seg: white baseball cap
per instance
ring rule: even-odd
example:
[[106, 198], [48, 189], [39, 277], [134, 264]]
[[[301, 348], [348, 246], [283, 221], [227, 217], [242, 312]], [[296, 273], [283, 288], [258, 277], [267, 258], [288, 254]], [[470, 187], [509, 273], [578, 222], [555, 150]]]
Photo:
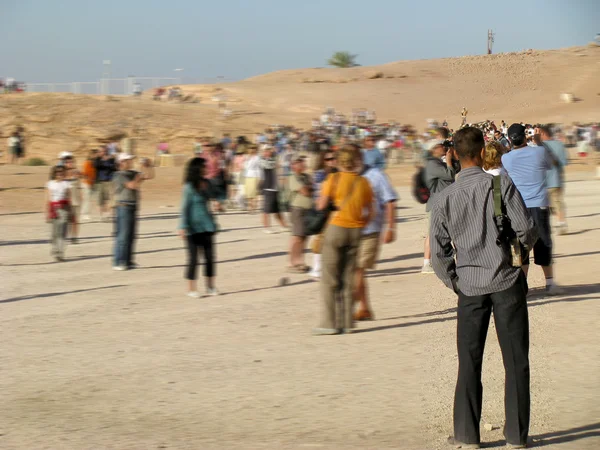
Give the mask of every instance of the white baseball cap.
[[62, 160], [63, 159], [68, 158], [73, 156], [72, 152], [64, 151], [59, 154], [58, 158]]
[[125, 153], [121, 153], [118, 157], [118, 161], [120, 162], [128, 160], [134, 159], [136, 156]]

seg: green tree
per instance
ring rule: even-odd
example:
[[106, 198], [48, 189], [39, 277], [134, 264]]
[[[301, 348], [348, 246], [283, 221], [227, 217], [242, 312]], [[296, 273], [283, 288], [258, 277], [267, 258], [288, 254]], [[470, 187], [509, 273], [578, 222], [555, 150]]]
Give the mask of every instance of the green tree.
[[328, 61], [329, 65], [341, 68], [346, 68], [358, 66], [356, 62], [356, 57], [359, 55], [354, 55], [348, 52], [344, 51], [339, 51], [334, 53], [332, 57]]

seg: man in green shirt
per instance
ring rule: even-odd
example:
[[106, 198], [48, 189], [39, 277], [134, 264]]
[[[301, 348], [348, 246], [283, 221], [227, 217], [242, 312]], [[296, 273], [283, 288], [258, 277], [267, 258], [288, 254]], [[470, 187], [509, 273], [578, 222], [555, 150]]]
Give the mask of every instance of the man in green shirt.
[[304, 227], [304, 218], [306, 211], [312, 207], [313, 203], [312, 195], [313, 191], [313, 187], [311, 179], [309, 175], [305, 173], [306, 169], [305, 157], [298, 157], [293, 161], [292, 168], [292, 174], [289, 180], [291, 221], [292, 227], [292, 234], [290, 248], [290, 266], [288, 270], [299, 273], [304, 273], [308, 271], [308, 267], [304, 263], [304, 256], [303, 252], [306, 239], [306, 233]]

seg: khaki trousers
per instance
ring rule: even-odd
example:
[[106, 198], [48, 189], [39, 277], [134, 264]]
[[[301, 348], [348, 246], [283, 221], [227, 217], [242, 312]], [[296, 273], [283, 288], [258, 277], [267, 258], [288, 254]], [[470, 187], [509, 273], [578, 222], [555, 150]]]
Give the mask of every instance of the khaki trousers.
[[[361, 228], [345, 228], [333, 225], [328, 225], [323, 238], [321, 287], [322, 303], [321, 328], [338, 329], [342, 328], [349, 329], [353, 326], [354, 279], [355, 274], [356, 262], [361, 235]], [[336, 303], [339, 309], [336, 313]], [[340, 299], [339, 305], [337, 299]]]

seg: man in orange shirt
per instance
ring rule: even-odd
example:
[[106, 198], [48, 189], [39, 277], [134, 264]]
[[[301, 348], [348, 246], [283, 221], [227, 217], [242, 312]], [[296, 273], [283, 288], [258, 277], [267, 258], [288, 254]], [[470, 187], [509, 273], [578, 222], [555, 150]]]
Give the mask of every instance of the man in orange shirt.
[[94, 189], [96, 181], [96, 169], [94, 163], [98, 153], [97, 149], [94, 149], [89, 152], [88, 158], [84, 161], [81, 173], [83, 193], [82, 218], [84, 220], [90, 220], [90, 213], [92, 197], [93, 197], [95, 189]]

